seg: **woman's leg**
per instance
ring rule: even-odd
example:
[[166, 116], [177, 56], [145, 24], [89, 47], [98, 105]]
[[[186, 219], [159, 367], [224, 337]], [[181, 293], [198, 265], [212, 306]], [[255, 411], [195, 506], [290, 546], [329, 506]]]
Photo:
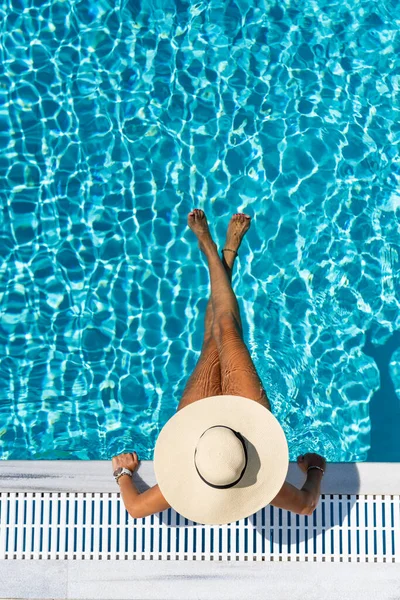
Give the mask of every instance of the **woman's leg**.
[[[206, 309], [204, 331], [204, 337], [200, 356], [195, 368], [187, 383], [178, 406], [177, 411], [194, 402], [203, 398], [222, 394], [221, 385], [221, 376], [218, 350], [217, 345], [212, 334], [213, 312], [211, 296]], [[228, 277], [231, 277], [231, 273]]]
[[[217, 345], [212, 333], [213, 319], [214, 318], [213, 311], [212, 299], [211, 296], [206, 309], [204, 331], [204, 338], [200, 357], [194, 370], [188, 381], [177, 410], [182, 408], [195, 401], [205, 397], [222, 394], [219, 355]], [[231, 250], [222, 251], [222, 262], [230, 282], [232, 279], [232, 271], [239, 246], [244, 235], [250, 226], [250, 221], [240, 214], [234, 214], [228, 226], [226, 238], [223, 248], [228, 248]], [[240, 328], [243, 327], [240, 320]]]
[[195, 221], [188, 223], [198, 238], [200, 247], [207, 259], [210, 273], [211, 286], [214, 317], [212, 331], [217, 347], [219, 355], [221, 374], [221, 388], [223, 394], [241, 395], [257, 401], [271, 410], [270, 404], [265, 391], [253, 363], [248, 350], [243, 341], [238, 303], [231, 287], [229, 279], [219, 257], [216, 246], [211, 237], [205, 215], [202, 210], [195, 210]]

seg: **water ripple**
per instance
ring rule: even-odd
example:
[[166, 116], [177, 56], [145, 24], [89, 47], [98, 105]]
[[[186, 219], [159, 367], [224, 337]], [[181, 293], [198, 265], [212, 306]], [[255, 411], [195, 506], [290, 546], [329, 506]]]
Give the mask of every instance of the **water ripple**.
[[[0, 124], [1, 218], [0, 395], [3, 423], [0, 440], [3, 459], [59, 458], [106, 459], [119, 452], [136, 450], [142, 459], [151, 459], [158, 432], [174, 412], [199, 355], [209, 282], [206, 266], [186, 222], [188, 211], [197, 205], [206, 211], [214, 237], [222, 244], [230, 214], [243, 210], [253, 216], [252, 226], [241, 246], [233, 281], [241, 306], [249, 350], [289, 442], [291, 460], [305, 451], [319, 451], [331, 461], [365, 461], [371, 445], [370, 398], [379, 387], [379, 373], [373, 358], [362, 351], [366, 330], [372, 331], [372, 343], [382, 345], [399, 326], [399, 158], [399, 22], [392, 17], [397, 7], [393, 0], [332, 2], [309, 0], [265, 7], [249, 1], [173, 2], [40, 2], [11, 0], [0, 3]], [[395, 392], [400, 399], [399, 357], [394, 353], [389, 366]]]

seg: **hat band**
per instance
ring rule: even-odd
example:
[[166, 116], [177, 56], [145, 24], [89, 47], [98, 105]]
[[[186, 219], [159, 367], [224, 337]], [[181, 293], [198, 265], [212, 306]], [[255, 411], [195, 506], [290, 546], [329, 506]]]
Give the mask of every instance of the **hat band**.
[[[245, 464], [243, 469], [238, 479], [231, 484], [223, 485], [217, 485], [209, 483], [201, 474], [197, 467], [195, 459], [194, 461], [195, 467], [198, 474], [201, 479], [208, 485], [213, 488], [220, 489], [227, 489], [236, 485], [242, 478], [245, 472], [247, 465], [248, 457], [247, 450], [244, 439], [240, 433], [235, 431], [229, 427], [220, 425], [216, 425], [209, 428], [210, 429], [216, 427], [224, 427], [231, 430], [242, 443], [245, 455]], [[197, 448], [195, 449], [194, 458], [195, 458], [197, 452]]]

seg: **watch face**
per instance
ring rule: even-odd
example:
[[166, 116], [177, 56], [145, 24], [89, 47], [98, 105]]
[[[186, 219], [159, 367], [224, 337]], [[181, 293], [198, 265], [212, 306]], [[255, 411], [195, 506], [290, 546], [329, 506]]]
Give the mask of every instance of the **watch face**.
[[116, 476], [122, 472], [123, 468], [121, 467], [117, 468], [114, 472], [114, 476]]

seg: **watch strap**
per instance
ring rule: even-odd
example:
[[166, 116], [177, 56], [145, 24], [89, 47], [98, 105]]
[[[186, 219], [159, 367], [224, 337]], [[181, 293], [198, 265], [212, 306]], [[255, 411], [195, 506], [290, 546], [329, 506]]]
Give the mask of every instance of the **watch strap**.
[[133, 472], [128, 469], [124, 467], [119, 467], [119, 468], [115, 470], [113, 474], [116, 482], [118, 483], [120, 477], [125, 474], [130, 476], [131, 477], [133, 476]]

